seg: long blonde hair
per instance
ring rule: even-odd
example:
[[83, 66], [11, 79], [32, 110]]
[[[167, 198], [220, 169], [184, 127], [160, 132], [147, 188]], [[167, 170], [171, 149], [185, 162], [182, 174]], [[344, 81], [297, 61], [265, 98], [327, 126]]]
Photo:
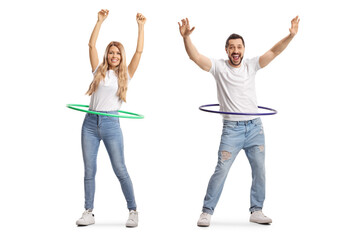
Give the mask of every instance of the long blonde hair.
[[118, 79], [118, 86], [117, 95], [119, 99], [125, 102], [126, 102], [126, 95], [128, 87], [128, 76], [125, 51], [123, 45], [119, 42], [113, 41], [108, 44], [108, 45], [105, 51], [104, 58], [103, 56], [103, 61], [99, 66], [94, 76], [94, 78], [87, 91], [86, 94], [91, 95], [96, 91], [99, 85], [100, 81], [104, 80], [105, 78], [106, 73], [109, 69], [108, 58], [108, 54], [110, 47], [114, 46], [118, 48], [120, 52], [121, 56], [121, 58], [119, 66], [115, 69], [115, 73]]

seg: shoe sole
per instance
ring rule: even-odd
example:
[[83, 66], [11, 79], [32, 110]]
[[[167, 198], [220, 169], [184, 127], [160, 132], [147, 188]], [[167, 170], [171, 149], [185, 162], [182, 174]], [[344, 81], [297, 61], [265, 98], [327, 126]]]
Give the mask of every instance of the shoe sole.
[[127, 228], [133, 228], [138, 227], [138, 225], [130, 226], [132, 225], [126, 225]]
[[210, 226], [210, 222], [209, 224], [205, 224], [197, 223], [197, 226], [200, 227], [209, 227]]
[[199, 227], [209, 227], [211, 225], [196, 225]]
[[76, 223], [77, 226], [83, 226], [81, 227], [86, 226], [87, 226], [95, 224], [95, 221], [94, 223], [84, 224], [80, 224]]
[[260, 224], [269, 224], [273, 222], [271, 221], [266, 221], [262, 222], [258, 221], [250, 220], [250, 222]]

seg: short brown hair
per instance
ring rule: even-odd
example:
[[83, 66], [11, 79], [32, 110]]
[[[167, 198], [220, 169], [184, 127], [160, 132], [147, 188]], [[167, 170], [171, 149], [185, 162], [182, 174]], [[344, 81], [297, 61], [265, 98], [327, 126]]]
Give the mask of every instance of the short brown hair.
[[226, 41], [225, 49], [226, 48], [228, 48], [229, 42], [229, 40], [234, 39], [241, 39], [244, 47], [245, 47], [245, 45], [243, 37], [237, 34], [234, 33], [230, 35]]

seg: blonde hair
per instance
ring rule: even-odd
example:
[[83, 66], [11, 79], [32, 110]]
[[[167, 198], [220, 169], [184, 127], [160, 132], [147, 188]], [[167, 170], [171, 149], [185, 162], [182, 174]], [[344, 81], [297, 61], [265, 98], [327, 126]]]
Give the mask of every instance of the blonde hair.
[[118, 86], [117, 95], [119, 99], [125, 102], [126, 102], [126, 95], [128, 87], [128, 76], [125, 51], [123, 45], [119, 42], [113, 41], [108, 44], [108, 45], [105, 51], [104, 58], [103, 56], [103, 61], [99, 66], [94, 76], [94, 78], [87, 91], [86, 94], [91, 95], [96, 91], [99, 85], [100, 81], [104, 80], [105, 78], [106, 73], [109, 69], [108, 59], [107, 57], [110, 47], [114, 46], [118, 48], [120, 52], [121, 56], [120, 64], [116, 67], [115, 72], [116, 75], [118, 79]]

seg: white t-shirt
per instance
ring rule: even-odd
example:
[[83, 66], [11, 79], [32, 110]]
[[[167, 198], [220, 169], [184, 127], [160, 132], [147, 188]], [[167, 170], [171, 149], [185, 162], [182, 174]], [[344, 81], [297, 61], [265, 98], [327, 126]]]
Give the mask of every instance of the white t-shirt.
[[[230, 65], [228, 61], [223, 59], [219, 60], [211, 59], [212, 65], [210, 72], [215, 78], [217, 86], [217, 95], [220, 106], [220, 111], [227, 112], [250, 113], [257, 113], [258, 111], [255, 87], [255, 76], [257, 71], [261, 68], [259, 64], [259, 56], [251, 59], [244, 59], [239, 68], [235, 68]], [[240, 115], [236, 115], [222, 114], [224, 119], [234, 121], [243, 121], [252, 120], [258, 116]]]
[[[120, 110], [123, 101], [119, 99], [117, 95], [118, 85], [118, 79], [114, 70], [108, 70], [105, 75], [105, 79], [100, 81], [99, 85], [97, 89], [91, 96], [89, 107], [90, 110], [99, 111], [115, 111]], [[98, 69], [97, 67], [93, 74], [94, 76]], [[130, 81], [130, 77], [128, 74], [128, 84]]]

